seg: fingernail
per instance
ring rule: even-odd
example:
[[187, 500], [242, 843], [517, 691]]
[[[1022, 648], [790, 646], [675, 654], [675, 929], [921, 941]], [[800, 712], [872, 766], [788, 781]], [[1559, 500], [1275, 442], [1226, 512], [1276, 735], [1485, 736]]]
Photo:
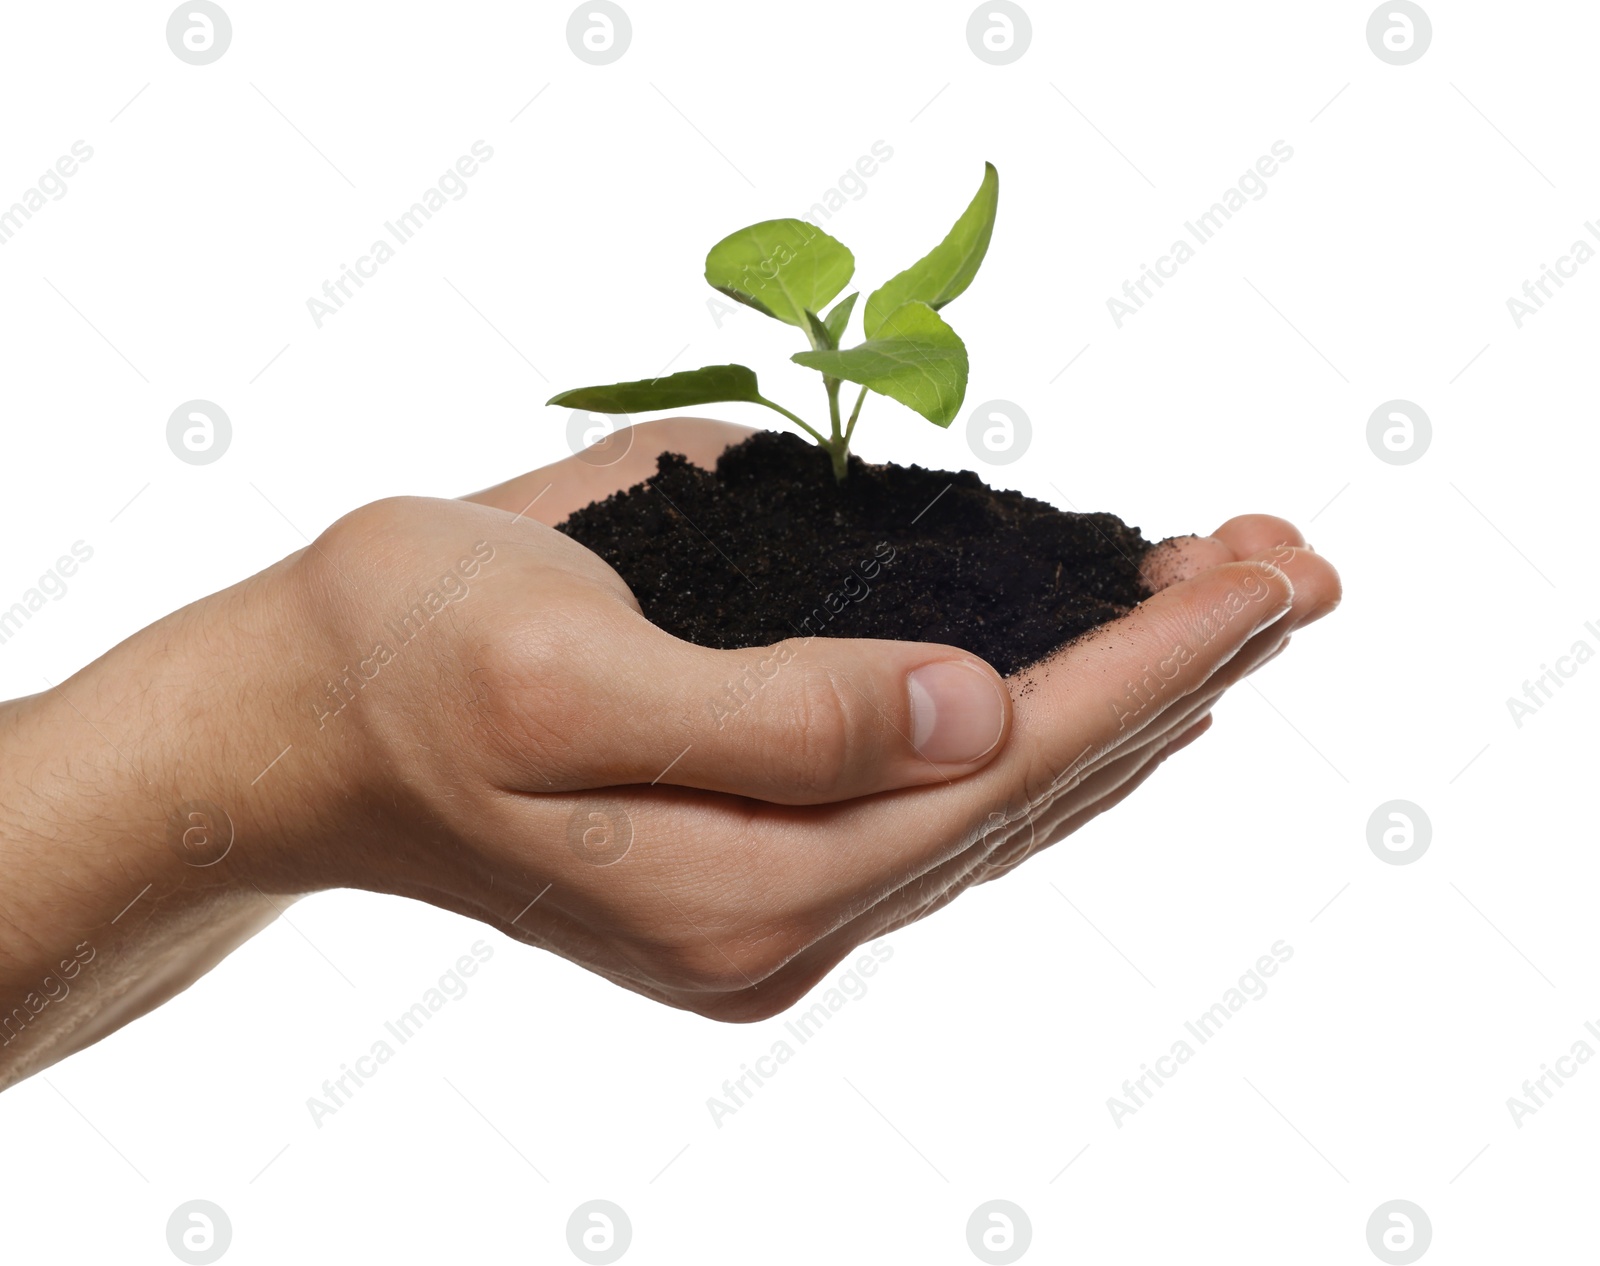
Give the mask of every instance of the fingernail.
[[961, 661], [942, 661], [922, 666], [908, 675], [907, 684], [911, 708], [913, 745], [925, 758], [936, 763], [961, 764], [975, 762], [993, 749], [1000, 739], [1005, 721], [1005, 703], [1001, 687], [990, 673]]

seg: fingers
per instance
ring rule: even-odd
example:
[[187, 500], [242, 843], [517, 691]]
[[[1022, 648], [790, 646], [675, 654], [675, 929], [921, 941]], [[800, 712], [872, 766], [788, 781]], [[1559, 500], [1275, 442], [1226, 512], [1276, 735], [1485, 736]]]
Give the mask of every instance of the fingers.
[[[1284, 635], [1277, 627], [1295, 603], [1290, 575], [1304, 575], [1309, 589], [1319, 589], [1318, 556], [1296, 552], [1286, 559], [1290, 573], [1259, 562], [1230, 563], [1155, 595], [1127, 617], [1074, 644], [1032, 672], [1033, 688], [1015, 700], [1014, 729], [1004, 752], [972, 778], [937, 790], [909, 791], [868, 802], [836, 823], [842, 833], [872, 845], [818, 858], [803, 852], [789, 861], [802, 871], [808, 858], [827, 873], [795, 875], [795, 881], [816, 886], [851, 909], [864, 909], [964, 854], [992, 830], [989, 820], [1014, 821], [1025, 811], [1072, 796], [1074, 805], [1103, 785], [1102, 769], [1114, 761], [1141, 762], [1199, 719], [1228, 685], [1275, 653]], [[894, 813], [899, 828], [890, 835], [871, 827], [875, 812]]]
[[1260, 514], [1247, 514], [1230, 519], [1213, 533], [1212, 537], [1230, 547], [1239, 559], [1266, 553], [1282, 545], [1303, 548], [1306, 544], [1304, 537], [1292, 523], [1275, 516]]
[[[1214, 718], [1209, 705], [1175, 728], [1175, 733], [1148, 745], [1135, 755], [1110, 762], [1103, 771], [1097, 771], [1079, 791], [1042, 809], [1030, 824], [1028, 850], [1001, 868], [1003, 873], [1029, 856], [1053, 845], [1124, 800], [1149, 778], [1166, 760], [1194, 744], [1212, 728]], [[985, 873], [982, 882], [999, 875]], [[996, 862], [1004, 862], [997, 849]]]
[[1143, 578], [1153, 591], [1159, 591], [1196, 576], [1211, 568], [1249, 556], [1236, 554], [1231, 546], [1214, 537], [1182, 536], [1159, 542], [1148, 551], [1141, 565]]
[[[819, 858], [808, 852], [788, 859], [795, 882], [849, 909], [863, 909], [968, 848], [986, 832], [995, 814], [1011, 819], [1078, 782], [1111, 754], [1162, 734], [1162, 716], [1197, 691], [1248, 642], [1253, 633], [1279, 619], [1289, 610], [1293, 591], [1283, 571], [1258, 563], [1231, 563], [1157, 594], [1128, 615], [1081, 639], [1028, 672], [1029, 686], [1015, 697], [1013, 727], [1002, 751], [982, 769], [953, 785], [888, 793], [858, 807], [840, 806], [832, 824], [859, 846]], [[895, 822], [892, 832], [873, 828], [883, 818]]]
[[779, 804], [816, 804], [851, 799], [871, 793], [953, 780], [984, 766], [1001, 747], [1011, 721], [1010, 696], [1001, 678], [984, 661], [951, 647], [872, 640], [814, 638], [789, 640], [771, 648], [694, 654], [692, 667], [668, 687], [673, 693], [703, 700], [691, 746], [666, 779], [678, 785], [728, 792]]
[[1298, 529], [1286, 520], [1271, 515], [1249, 514], [1230, 519], [1209, 536], [1179, 536], [1157, 543], [1146, 555], [1142, 568], [1147, 583], [1157, 590], [1199, 574], [1202, 570], [1228, 562], [1260, 557], [1269, 558], [1282, 547], [1309, 548]]
[[[824, 804], [894, 789], [949, 782], [986, 765], [1001, 747], [1010, 726], [1011, 700], [1004, 682], [984, 661], [950, 646], [886, 641], [806, 638], [748, 650], [720, 651], [697, 647], [649, 629], [636, 639], [627, 661], [601, 674], [565, 729], [573, 738], [568, 781], [583, 786], [658, 783], [728, 793], [783, 805]], [[585, 718], [611, 718], [597, 730]]]
[[1279, 545], [1250, 556], [1254, 561], [1277, 567], [1289, 576], [1294, 587], [1295, 594], [1292, 608], [1279, 635], [1304, 627], [1324, 617], [1337, 607], [1342, 599], [1342, 583], [1337, 571], [1325, 558], [1304, 546]]
[[658, 456], [663, 452], [678, 452], [700, 467], [710, 470], [725, 449], [753, 434], [753, 428], [707, 419], [676, 417], [621, 428], [582, 452], [461, 499], [508, 511], [553, 527], [581, 507], [638, 484], [656, 473]]
[[1285, 623], [1285, 629], [1298, 628], [1323, 617], [1337, 607], [1342, 597], [1342, 584], [1335, 569], [1306, 545], [1300, 532], [1288, 521], [1268, 515], [1244, 515], [1227, 521], [1210, 537], [1175, 537], [1156, 544], [1147, 554], [1140, 569], [1147, 584], [1157, 592], [1193, 578], [1208, 569], [1231, 561], [1260, 560], [1290, 572], [1296, 591], [1295, 607]]
[[993, 849], [969, 883], [987, 882], [1009, 872], [1028, 858], [1064, 838], [1061, 824], [1071, 821], [1074, 829], [1126, 798], [1169, 758], [1196, 742], [1212, 727], [1213, 715], [1208, 704], [1163, 736], [1104, 763], [1078, 787], [1035, 812], [1029, 820], [1016, 824], [1012, 837]]
[[1282, 547], [1270, 551], [1269, 559], [1281, 561], [1296, 590], [1289, 614], [1252, 636], [1240, 650], [1208, 680], [1204, 687], [1170, 709], [1157, 726], [1141, 734], [1141, 739], [1159, 738], [1183, 728], [1190, 720], [1209, 710], [1223, 693], [1282, 653], [1295, 630], [1320, 618], [1337, 605], [1339, 594], [1337, 574], [1319, 555]]
[[1126, 798], [1171, 756], [1189, 746], [1210, 728], [1210, 716], [1204, 716], [1174, 738], [1109, 762], [1070, 797], [1071, 805], [1050, 806], [1037, 822], [1016, 822], [949, 859], [840, 924], [758, 980], [755, 988], [736, 988], [720, 994], [679, 995], [673, 1002], [711, 1017], [735, 1022], [762, 1019], [786, 1009], [812, 989], [859, 947], [937, 912], [971, 887], [1004, 874], [1032, 855]]
[[1161, 721], [1167, 729], [1184, 724], [1186, 717], [1212, 705], [1222, 693], [1281, 654], [1294, 631], [1323, 617], [1341, 600], [1338, 575], [1322, 556], [1299, 549], [1280, 547], [1269, 552], [1268, 559], [1279, 561], [1294, 585], [1295, 595], [1289, 614], [1256, 634], [1207, 683], [1204, 689], [1192, 695]]
[[1286, 572], [1263, 562], [1238, 562], [1222, 565], [1159, 592], [1128, 615], [1066, 648], [1045, 663], [1037, 689], [1017, 703], [1017, 734], [1005, 757], [984, 773], [983, 782], [999, 795], [1006, 783], [1027, 788], [1030, 798], [1038, 798], [1059, 780], [1111, 748], [1127, 743], [1204, 683], [1255, 635], [1289, 613], [1296, 593]]

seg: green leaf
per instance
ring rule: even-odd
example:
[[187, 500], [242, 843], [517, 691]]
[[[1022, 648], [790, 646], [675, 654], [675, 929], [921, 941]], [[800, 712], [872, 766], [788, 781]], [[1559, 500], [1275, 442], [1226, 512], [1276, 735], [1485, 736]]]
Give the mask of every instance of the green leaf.
[[875, 338], [889, 315], [908, 302], [920, 301], [937, 310], [961, 294], [970, 285], [987, 251], [994, 226], [998, 196], [998, 173], [994, 166], [986, 162], [984, 178], [976, 195], [941, 243], [910, 268], [898, 274], [869, 296], [863, 321], [868, 339]]
[[823, 319], [832, 337], [832, 346], [837, 347], [842, 340], [855, 304], [859, 296], [859, 292], [853, 292], [837, 304]]
[[834, 377], [856, 382], [899, 401], [941, 427], [948, 427], [956, 416], [965, 395], [969, 364], [964, 344], [947, 323], [925, 302], [908, 302], [880, 322], [877, 336], [855, 347], [837, 351], [796, 352], [790, 359]]
[[734, 401], [766, 403], [759, 391], [755, 372], [741, 365], [730, 364], [704, 367], [654, 379], [573, 389], [552, 397], [546, 404], [570, 407], [596, 413], [633, 413]]
[[852, 253], [838, 241], [807, 222], [795, 219], [780, 219], [755, 224], [731, 234], [712, 247], [706, 258], [705, 278], [715, 289], [765, 314], [803, 329], [807, 328], [806, 311], [818, 312], [843, 289], [853, 275], [855, 263]]
[[825, 350], [835, 350], [839, 344], [837, 338], [822, 318], [808, 308], [805, 312], [809, 336], [814, 349]]

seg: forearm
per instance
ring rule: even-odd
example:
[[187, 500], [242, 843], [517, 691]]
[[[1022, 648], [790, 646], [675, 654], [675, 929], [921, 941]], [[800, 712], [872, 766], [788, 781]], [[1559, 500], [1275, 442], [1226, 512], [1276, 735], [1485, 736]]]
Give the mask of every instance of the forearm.
[[142, 631], [58, 686], [0, 709], [0, 1088], [98, 1040], [179, 992], [269, 921], [304, 885], [296, 860], [316, 831], [315, 799], [305, 781], [316, 762], [273, 762], [293, 740], [273, 737], [299, 724], [281, 682], [294, 680], [301, 652], [283, 565], [183, 610]]

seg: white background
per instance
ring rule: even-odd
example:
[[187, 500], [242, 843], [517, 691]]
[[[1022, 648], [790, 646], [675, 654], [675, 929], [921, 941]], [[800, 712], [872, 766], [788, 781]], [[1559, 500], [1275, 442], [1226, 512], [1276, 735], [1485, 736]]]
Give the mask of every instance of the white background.
[[[730, 1028], [658, 1007], [450, 914], [343, 892], [310, 898], [174, 1003], [0, 1099], [4, 1242], [12, 1262], [169, 1262], [167, 1215], [193, 1197], [228, 1211], [234, 1261], [568, 1261], [566, 1218], [591, 1197], [621, 1204], [634, 1226], [627, 1262], [969, 1262], [967, 1216], [992, 1197], [1020, 1204], [1034, 1228], [1028, 1261], [1368, 1262], [1367, 1217], [1396, 1197], [1427, 1210], [1437, 1262], [1571, 1261], [1590, 1254], [1600, 1067], [1589, 1065], [1517, 1129], [1505, 1101], [1600, 1019], [1594, 932], [1593, 705], [1600, 667], [1585, 667], [1519, 729], [1505, 703], [1600, 620], [1590, 544], [1597, 261], [1517, 329], [1505, 302], [1600, 218], [1593, 138], [1600, 11], [1589, 5], [1432, 4], [1432, 47], [1399, 68], [1369, 51], [1366, 3], [1030, 7], [1033, 43], [1016, 63], [987, 65], [966, 44], [967, 3], [631, 3], [632, 45], [614, 65], [589, 66], [568, 50], [566, 5], [230, 3], [232, 47], [204, 68], [168, 51], [164, 4], [6, 5], [0, 47], [0, 205], [10, 204], [80, 138], [95, 156], [0, 252], [0, 606], [17, 598], [77, 539], [95, 557], [0, 653], [0, 689], [32, 694], [159, 616], [287, 554], [348, 508], [390, 493], [461, 494], [566, 454], [563, 411], [540, 406], [555, 389], [737, 359], [761, 367], [770, 395], [814, 411], [786, 329], [745, 311], [716, 325], [700, 273], [704, 248], [739, 225], [804, 211], [881, 139], [894, 155], [826, 227], [853, 248], [867, 289], [936, 242], [993, 160], [1003, 177], [999, 226], [979, 281], [946, 314], [972, 349], [970, 400], [1012, 399], [1034, 419], [1032, 451], [991, 478], [1063, 504], [1114, 510], [1155, 538], [1258, 510], [1294, 518], [1345, 577], [1345, 605], [1220, 708], [1216, 730], [1113, 815], [893, 941], [893, 959], [745, 1108], [715, 1127], [705, 1100], [782, 1034], [783, 1020]], [[495, 949], [470, 989], [319, 1130], [305, 1103], [480, 937]], [[1230, 1026], [1119, 1129], [1105, 1103], [1280, 938], [1295, 956]], [[305, 303], [480, 138], [495, 157], [339, 314], [316, 329]], [[1116, 328], [1105, 303], [1280, 139], [1294, 158], [1138, 315]], [[867, 459], [974, 467], [965, 439], [874, 397], [856, 445]], [[234, 442], [215, 465], [186, 466], [165, 445], [167, 415], [197, 396], [229, 412]], [[1427, 410], [1434, 441], [1415, 464], [1386, 465], [1366, 445], [1368, 414], [1395, 397]], [[1434, 840], [1418, 863], [1387, 866], [1367, 847], [1368, 815], [1394, 797], [1424, 808]]]

